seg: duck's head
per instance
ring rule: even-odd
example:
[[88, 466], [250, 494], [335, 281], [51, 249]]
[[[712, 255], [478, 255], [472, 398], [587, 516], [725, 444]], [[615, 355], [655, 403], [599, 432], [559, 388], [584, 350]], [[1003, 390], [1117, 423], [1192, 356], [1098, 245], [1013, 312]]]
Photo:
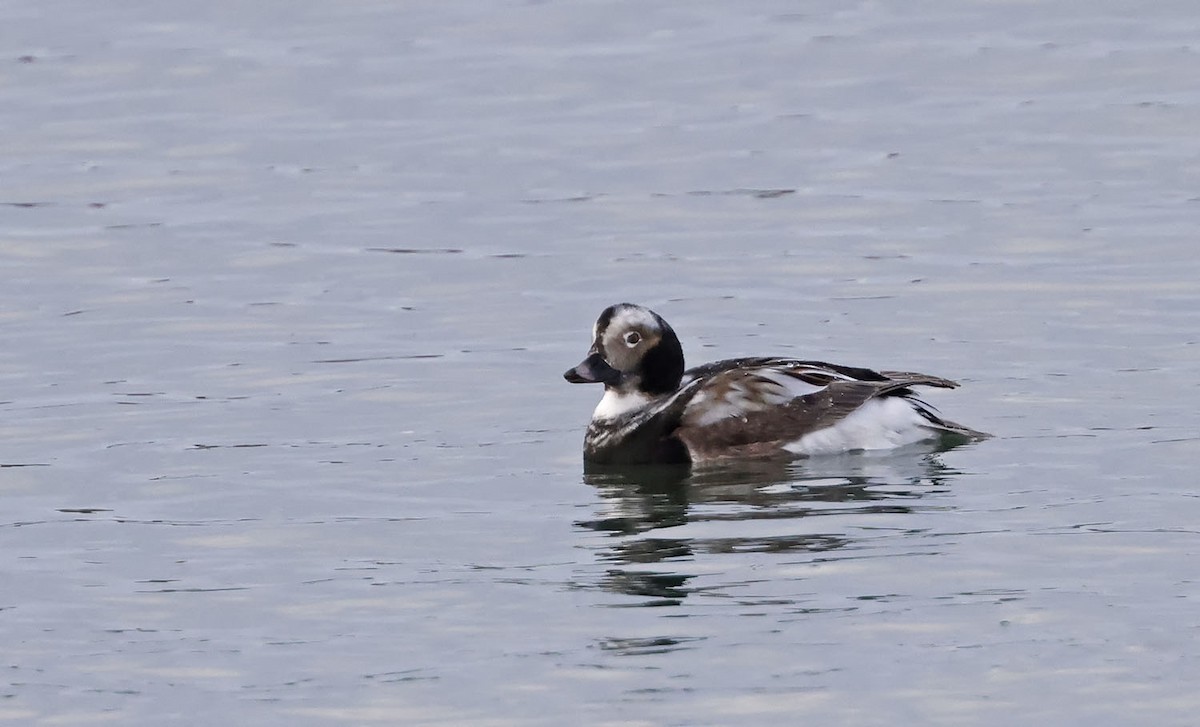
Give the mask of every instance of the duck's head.
[[609, 307], [602, 312], [593, 329], [593, 342], [586, 358], [577, 366], [565, 372], [564, 378], [571, 383], [604, 383], [606, 388], [622, 391], [637, 391], [652, 395], [671, 393], [679, 387], [684, 369], [684, 359], [680, 343], [674, 331], [659, 315], [644, 307], [628, 303], [621, 303]]

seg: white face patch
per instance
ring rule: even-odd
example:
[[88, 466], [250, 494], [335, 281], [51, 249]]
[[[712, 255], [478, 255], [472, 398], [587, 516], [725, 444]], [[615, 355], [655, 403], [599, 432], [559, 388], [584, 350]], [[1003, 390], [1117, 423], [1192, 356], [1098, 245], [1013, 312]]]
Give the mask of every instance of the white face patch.
[[619, 309], [609, 323], [608, 331], [625, 331], [637, 328], [649, 331], [658, 332], [660, 328], [657, 320], [653, 314], [645, 308], [631, 306]]
[[597, 406], [593, 413], [593, 420], [610, 420], [645, 407], [653, 400], [646, 395], [638, 392], [621, 392], [614, 389], [608, 389]]
[[655, 315], [647, 309], [629, 303], [614, 309], [612, 316], [603, 330], [598, 333], [601, 337], [601, 350], [609, 365], [623, 372], [632, 372], [638, 370], [642, 360], [648, 351], [654, 348], [663, 335], [663, 325]]

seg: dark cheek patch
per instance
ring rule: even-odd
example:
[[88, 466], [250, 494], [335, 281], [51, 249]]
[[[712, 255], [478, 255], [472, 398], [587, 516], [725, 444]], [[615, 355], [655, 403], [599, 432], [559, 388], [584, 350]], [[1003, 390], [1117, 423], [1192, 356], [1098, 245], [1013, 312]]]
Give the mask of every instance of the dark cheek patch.
[[665, 341], [661, 341], [647, 352], [642, 362], [642, 389], [651, 394], [663, 394], [672, 392], [679, 387], [684, 367], [682, 356]]

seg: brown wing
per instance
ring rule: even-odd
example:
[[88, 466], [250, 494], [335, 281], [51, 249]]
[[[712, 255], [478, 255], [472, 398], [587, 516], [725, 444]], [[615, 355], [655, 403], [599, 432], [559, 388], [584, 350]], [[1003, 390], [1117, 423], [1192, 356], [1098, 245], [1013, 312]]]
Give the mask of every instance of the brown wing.
[[892, 382], [904, 382], [904, 386], [914, 386], [925, 385], [940, 388], [954, 389], [960, 386], [957, 382], [943, 378], [925, 374], [913, 372], [882, 371], [878, 372]]
[[[727, 370], [711, 378], [697, 394], [675, 434], [695, 457], [703, 458], [787, 455], [780, 447], [807, 434], [836, 424], [871, 399], [889, 395], [906, 396], [911, 386], [957, 387], [956, 383], [943, 378], [912, 372], [878, 372], [879, 380], [863, 381], [824, 377], [808, 368], [793, 370], [772, 368], [773, 376], [765, 377], [762, 370]], [[795, 388], [779, 384], [779, 376], [790, 376], [810, 386], [824, 386], [818, 390], [797, 396], [789, 395]]]

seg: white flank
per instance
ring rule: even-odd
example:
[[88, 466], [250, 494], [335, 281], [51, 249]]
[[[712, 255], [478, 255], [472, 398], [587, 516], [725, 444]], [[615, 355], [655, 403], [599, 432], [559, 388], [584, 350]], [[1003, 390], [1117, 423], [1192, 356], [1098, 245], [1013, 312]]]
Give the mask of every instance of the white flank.
[[633, 411], [643, 408], [653, 400], [643, 394], [635, 392], [624, 393], [609, 389], [605, 393], [593, 413], [593, 420], [611, 420]]
[[861, 407], [834, 425], [805, 435], [784, 446], [786, 450], [799, 455], [812, 455], [831, 454], [859, 450], [877, 450], [890, 449], [912, 444], [935, 436], [937, 430], [904, 399], [895, 396], [869, 400]]

